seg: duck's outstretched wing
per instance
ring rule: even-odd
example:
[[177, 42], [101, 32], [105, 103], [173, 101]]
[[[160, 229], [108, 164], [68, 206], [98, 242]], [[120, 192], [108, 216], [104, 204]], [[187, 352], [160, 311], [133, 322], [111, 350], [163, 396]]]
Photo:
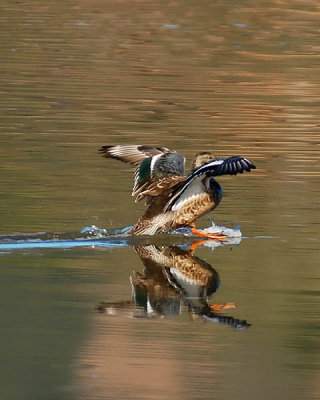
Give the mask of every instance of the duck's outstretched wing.
[[102, 146], [99, 150], [103, 157], [116, 159], [134, 165], [138, 165], [140, 162], [153, 156], [171, 152], [170, 150], [164, 147], [156, 147], [137, 145], [118, 145], [110, 146]]
[[[184, 175], [184, 170], [185, 158], [180, 154], [175, 151], [170, 150], [164, 147], [156, 147], [136, 145], [118, 145], [114, 146], [104, 146], [99, 150], [105, 158], [113, 158], [137, 166], [134, 175], [134, 185], [132, 193], [133, 196], [138, 196], [136, 201], [140, 200], [146, 196], [145, 191], [148, 191], [150, 185], [164, 178], [166, 178]], [[161, 183], [159, 186], [159, 190], [161, 190]]]
[[239, 173], [241, 174], [245, 171], [249, 172], [257, 167], [252, 162], [246, 158], [239, 156], [233, 156], [225, 159], [217, 159], [210, 161], [191, 172], [184, 182], [178, 184], [165, 208], [165, 211], [174, 210], [179, 208], [179, 204], [192, 196], [200, 196], [203, 190], [201, 183], [203, 176], [213, 177], [223, 175], [235, 175]]
[[198, 175], [205, 173], [209, 176], [230, 175], [235, 175], [239, 173], [241, 174], [245, 171], [249, 172], [257, 167], [250, 161], [246, 158], [239, 156], [234, 156], [224, 159], [216, 159], [209, 162], [192, 172]]

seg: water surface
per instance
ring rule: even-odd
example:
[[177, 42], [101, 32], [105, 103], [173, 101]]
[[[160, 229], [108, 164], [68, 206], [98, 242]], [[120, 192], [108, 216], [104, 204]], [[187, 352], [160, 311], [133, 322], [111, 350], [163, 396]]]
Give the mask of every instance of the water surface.
[[[319, 5], [315, 0], [260, 3], [244, 0], [231, 5], [229, 1], [122, 2], [76, 0], [66, 3], [31, 0], [27, 3], [3, 0], [0, 21], [1, 204], [0, 251], [2, 308], [1, 355], [2, 398], [10, 399], [106, 399], [234, 399], [302, 399], [319, 399], [319, 144], [319, 75]], [[98, 156], [100, 145], [129, 143], [160, 145], [181, 151], [189, 160], [196, 151], [211, 150], [218, 156], [244, 155], [257, 164], [257, 170], [241, 176], [220, 178], [225, 193], [219, 208], [199, 221], [198, 227], [209, 227], [212, 219], [221, 226], [241, 226], [242, 242], [218, 247], [198, 246], [190, 256], [213, 269], [219, 285], [192, 308], [189, 298], [174, 281], [153, 280], [163, 297], [152, 297], [144, 286], [137, 303], [132, 277], [147, 272], [133, 246], [155, 246], [168, 252], [173, 245], [188, 252], [189, 238], [145, 238], [138, 242], [116, 238], [92, 237], [81, 229], [94, 225], [107, 231], [134, 224], [144, 207], [131, 199], [132, 171], [130, 166]], [[228, 318], [209, 318], [204, 301], [210, 304], [236, 303], [237, 307], [222, 311]], [[226, 323], [229, 318], [247, 323], [245, 328]]]

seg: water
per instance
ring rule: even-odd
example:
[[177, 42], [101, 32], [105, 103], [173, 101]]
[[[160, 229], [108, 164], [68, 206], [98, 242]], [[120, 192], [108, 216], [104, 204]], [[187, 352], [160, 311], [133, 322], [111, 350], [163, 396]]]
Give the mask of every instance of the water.
[[[319, 8], [316, 0], [258, 3], [249, 1], [191, 2], [85, 2], [78, 0], [69, 3], [31, 1], [27, 4], [3, 0], [0, 19], [1, 143], [0, 262], [1, 284], [1, 396], [6, 399], [232, 399], [316, 399], [320, 397], [319, 376], [319, 94]], [[244, 155], [257, 164], [257, 170], [241, 176], [219, 178], [225, 195], [217, 210], [197, 222], [200, 229], [216, 224], [233, 228], [241, 226], [240, 242], [210, 247], [208, 241], [189, 251], [195, 239], [181, 234], [149, 238], [128, 239], [117, 229], [134, 224], [145, 207], [131, 199], [132, 173], [130, 166], [101, 158], [97, 151], [101, 145], [129, 143], [160, 145], [180, 151], [190, 160], [195, 152], [210, 149], [218, 156]], [[153, 246], [166, 254], [181, 254], [195, 265], [211, 272], [211, 286], [195, 285], [161, 266], [150, 272], [137, 253], [137, 247]], [[210, 304], [236, 303], [236, 307], [212, 316]], [[82, 230], [94, 225], [103, 231]]]

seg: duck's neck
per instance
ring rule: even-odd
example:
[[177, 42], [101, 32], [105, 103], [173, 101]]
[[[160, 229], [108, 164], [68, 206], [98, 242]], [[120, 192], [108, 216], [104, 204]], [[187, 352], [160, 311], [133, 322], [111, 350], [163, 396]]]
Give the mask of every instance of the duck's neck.
[[216, 158], [209, 152], [198, 152], [194, 157], [192, 161], [191, 168], [193, 170], [197, 168], [214, 159]]

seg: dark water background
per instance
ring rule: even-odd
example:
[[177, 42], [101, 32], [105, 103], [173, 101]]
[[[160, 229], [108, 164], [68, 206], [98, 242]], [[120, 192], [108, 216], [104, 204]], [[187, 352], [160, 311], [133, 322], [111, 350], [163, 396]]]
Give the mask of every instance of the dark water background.
[[[0, 126], [1, 200], [0, 204], [1, 344], [1, 399], [235, 399], [318, 399], [320, 395], [319, 356], [319, 245], [320, 46], [319, 42], [320, 10], [318, 1], [161, 1], [2, 1], [0, 8]], [[198, 227], [208, 226], [213, 218], [218, 225], [240, 225], [245, 237], [239, 245], [227, 245], [213, 250], [199, 245], [194, 254], [217, 270], [221, 285], [209, 303], [235, 302], [238, 307], [225, 314], [252, 324], [251, 328], [239, 330], [225, 324], [206, 321], [188, 310], [182, 299], [176, 315], [132, 318], [130, 277], [133, 271], [143, 272], [144, 267], [129, 242], [92, 243], [88, 246], [72, 247], [87, 235], [79, 232], [88, 225], [111, 229], [133, 224], [142, 212], [143, 204], [134, 204], [131, 196], [132, 174], [129, 166], [99, 157], [97, 150], [101, 145], [129, 143], [161, 145], [181, 151], [189, 160], [196, 151], [211, 150], [218, 156], [244, 155], [256, 163], [257, 171], [238, 177], [221, 177], [225, 197], [216, 211], [198, 222]], [[101, 302], [123, 305], [112, 316], [94, 309]], [[28, 247], [31, 232], [37, 240], [49, 239], [52, 248]], [[13, 250], [3, 245], [9, 234], [13, 242], [20, 240], [20, 248]], [[52, 247], [53, 238], [64, 238], [67, 243], [59, 248]]]

